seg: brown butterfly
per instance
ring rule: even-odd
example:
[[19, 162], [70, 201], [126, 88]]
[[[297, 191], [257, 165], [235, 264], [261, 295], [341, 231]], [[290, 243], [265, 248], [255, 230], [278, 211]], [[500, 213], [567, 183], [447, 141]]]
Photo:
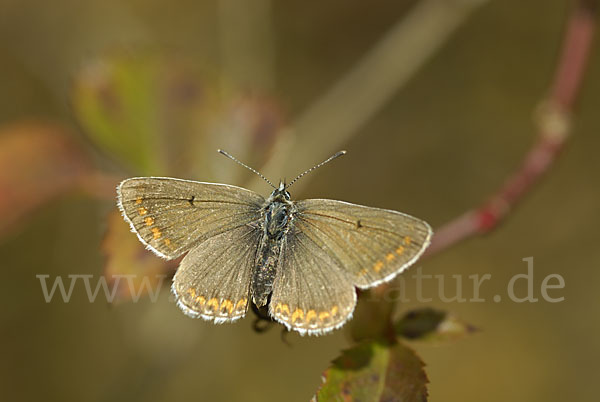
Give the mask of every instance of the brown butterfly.
[[157, 177], [129, 178], [120, 183], [117, 189], [119, 206], [125, 219], [146, 247], [164, 259], [174, 259], [186, 253], [174, 277], [172, 289], [179, 306], [188, 316], [199, 317], [216, 323], [231, 322], [244, 317], [250, 302], [259, 307], [267, 305], [272, 318], [301, 334], [320, 335], [342, 326], [352, 315], [357, 300], [355, 287], [366, 289], [390, 280], [415, 262], [430, 243], [432, 231], [427, 222], [399, 212], [362, 206], [336, 200], [318, 199], [292, 201], [287, 190], [299, 177], [346, 153], [342, 151], [300, 175], [287, 185], [282, 181], [277, 188], [263, 176], [223, 151], [218, 151], [258, 174], [275, 189], [267, 199], [250, 190], [230, 185]]

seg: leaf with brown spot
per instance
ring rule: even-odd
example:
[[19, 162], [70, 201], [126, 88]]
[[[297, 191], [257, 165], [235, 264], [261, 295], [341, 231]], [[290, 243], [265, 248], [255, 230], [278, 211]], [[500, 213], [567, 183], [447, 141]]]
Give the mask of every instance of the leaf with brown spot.
[[172, 276], [178, 264], [178, 260], [166, 261], [147, 251], [139, 241], [134, 233], [130, 232], [129, 226], [123, 219], [118, 210], [114, 210], [107, 216], [108, 226], [102, 245], [102, 250], [106, 257], [104, 272], [109, 287], [118, 286], [114, 302], [133, 300], [137, 300], [138, 297], [147, 295], [149, 291], [156, 292], [160, 286], [170, 286]]
[[334, 360], [331, 367], [323, 373], [323, 383], [313, 400], [321, 402], [332, 401], [361, 401], [365, 402], [374, 401], [425, 402], [428, 395], [426, 386], [428, 382], [423, 363], [417, 355], [409, 348], [400, 343], [388, 344], [371, 341], [362, 343], [344, 351], [341, 356]]
[[56, 124], [37, 122], [21, 122], [0, 128], [0, 236], [5, 234], [19, 221], [30, 214], [33, 210], [76, 186], [90, 170], [85, 152], [71, 137], [69, 131], [64, 127]]
[[425, 340], [425, 341], [436, 342], [450, 341], [462, 338], [476, 331], [475, 327], [460, 320], [444, 311], [428, 308], [424, 308], [407, 312], [402, 318], [395, 323], [395, 330], [397, 335], [408, 339]]

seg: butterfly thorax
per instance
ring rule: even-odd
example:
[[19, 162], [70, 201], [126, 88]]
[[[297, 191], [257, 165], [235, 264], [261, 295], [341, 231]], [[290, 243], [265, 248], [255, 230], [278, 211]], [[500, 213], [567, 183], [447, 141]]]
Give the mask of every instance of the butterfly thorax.
[[280, 185], [280, 188], [274, 191], [266, 202], [262, 210], [262, 228], [263, 232], [256, 258], [256, 262], [251, 285], [251, 292], [254, 304], [260, 307], [266, 305], [272, 290], [279, 258], [284, 242], [284, 238], [289, 229], [291, 220], [293, 219], [294, 205], [290, 199], [290, 195], [285, 189], [284, 185]]

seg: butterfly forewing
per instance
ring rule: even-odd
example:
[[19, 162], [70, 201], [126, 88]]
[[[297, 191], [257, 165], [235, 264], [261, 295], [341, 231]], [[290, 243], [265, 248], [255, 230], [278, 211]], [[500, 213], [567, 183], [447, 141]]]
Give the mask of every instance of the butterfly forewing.
[[291, 228], [285, 238], [283, 247], [278, 266], [269, 307], [271, 316], [291, 329], [295, 330], [302, 334], [311, 334], [318, 335], [332, 330], [341, 326], [350, 318], [356, 303], [356, 291], [349, 277], [335, 259], [304, 233]]
[[389, 280], [412, 264], [423, 252], [430, 242], [432, 231], [427, 223], [411, 216], [394, 211], [367, 207], [334, 200], [313, 199], [296, 202], [297, 210], [294, 221], [295, 230], [300, 231], [330, 255], [348, 276], [348, 280], [356, 286], [362, 288], [368, 288]]
[[188, 315], [195, 318], [199, 317], [219, 323], [233, 321], [244, 316], [247, 310], [249, 299], [249, 289], [252, 273], [255, 263], [258, 242], [262, 233], [255, 225], [243, 225], [210, 238], [191, 250], [183, 259], [177, 271], [173, 281], [172, 290], [176, 297], [179, 307]]
[[140, 239], [148, 248], [160, 256], [169, 259], [176, 258], [207, 239], [240, 226], [258, 220], [260, 216], [260, 209], [265, 201], [263, 197], [249, 190], [229, 185], [199, 182], [168, 178], [132, 178], [123, 181], [117, 188], [119, 206], [124, 216]]

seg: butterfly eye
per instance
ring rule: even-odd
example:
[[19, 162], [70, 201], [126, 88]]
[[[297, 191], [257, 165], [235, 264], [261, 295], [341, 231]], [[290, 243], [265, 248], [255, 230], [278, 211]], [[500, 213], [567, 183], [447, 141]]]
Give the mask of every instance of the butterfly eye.
[[287, 190], [286, 192], [285, 190], [284, 195], [287, 200], [290, 200], [291, 198], [291, 196], [289, 192]]

